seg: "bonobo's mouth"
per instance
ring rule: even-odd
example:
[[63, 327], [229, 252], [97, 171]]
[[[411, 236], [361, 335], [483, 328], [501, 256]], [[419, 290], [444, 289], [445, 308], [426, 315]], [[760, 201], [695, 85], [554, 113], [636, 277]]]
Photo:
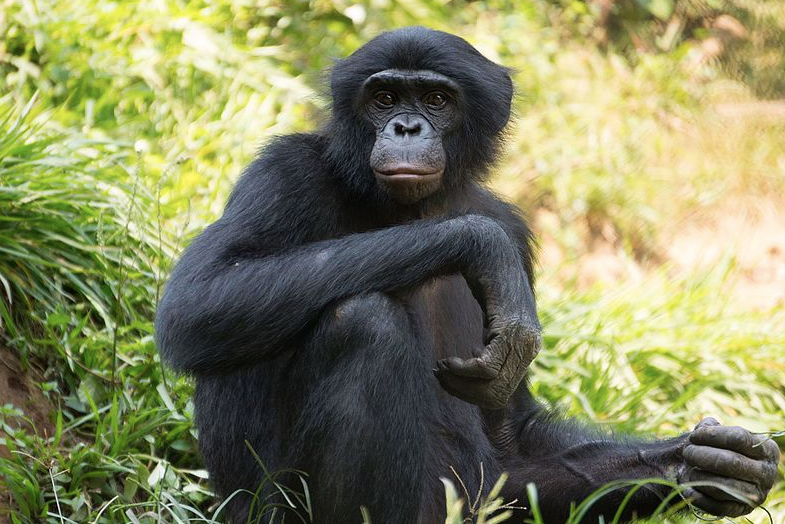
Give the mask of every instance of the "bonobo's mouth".
[[373, 169], [378, 184], [395, 200], [404, 204], [412, 204], [435, 193], [441, 187], [444, 168], [435, 169], [431, 167], [427, 168], [405, 164], [382, 169]]
[[384, 180], [390, 182], [394, 181], [404, 183], [408, 181], [414, 182], [416, 181], [423, 182], [427, 180], [440, 177], [443, 173], [443, 169], [434, 170], [430, 169], [426, 169], [414, 166], [405, 165], [395, 167], [390, 169], [380, 170], [375, 169], [373, 170], [376, 177]]

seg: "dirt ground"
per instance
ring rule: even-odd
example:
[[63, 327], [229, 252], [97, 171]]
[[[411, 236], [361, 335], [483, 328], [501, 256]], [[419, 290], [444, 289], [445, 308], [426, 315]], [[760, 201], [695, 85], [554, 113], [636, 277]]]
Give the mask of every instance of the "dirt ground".
[[[50, 419], [51, 407], [50, 403], [35, 383], [37, 373], [29, 371], [23, 372], [19, 360], [15, 354], [6, 348], [0, 346], [0, 405], [11, 404], [22, 409], [26, 417], [30, 419], [40, 434], [45, 435], [51, 435], [55, 427]], [[9, 458], [8, 448], [0, 443], [0, 456]], [[0, 438], [6, 436], [0, 428]]]
[[[24, 372], [17, 356], [7, 348], [0, 346], [0, 405], [10, 404], [23, 410], [26, 417], [30, 419], [38, 433], [44, 435], [53, 435], [54, 426], [50, 418], [52, 407], [35, 382], [40, 380], [35, 371]], [[2, 509], [9, 506], [9, 496], [0, 484], [0, 524], [6, 524], [8, 520]], [[9, 451], [5, 445], [0, 444], [0, 457], [7, 458], [11, 457]], [[30, 427], [28, 423], [16, 418], [5, 422], [9, 424], [24, 424]], [[5, 434], [0, 427], [0, 438], [4, 438]]]
[[683, 273], [710, 266], [729, 254], [735, 256], [737, 267], [732, 279], [732, 295], [745, 307], [764, 310], [780, 305], [785, 305], [785, 195], [782, 202], [766, 201], [758, 202], [754, 208], [730, 210], [707, 219], [686, 224], [681, 230], [670, 235], [671, 241], [668, 250], [668, 257], [679, 271]]
[[[557, 281], [576, 282], [579, 288], [586, 288], [598, 282], [609, 284], [639, 279], [649, 271], [665, 263], [674, 278], [688, 277], [697, 270], [706, 270], [730, 257], [735, 260], [735, 266], [728, 280], [728, 290], [743, 309], [767, 310], [785, 304], [785, 196], [780, 204], [772, 200], [755, 202], [736, 209], [723, 209], [684, 218], [669, 230], [662, 231], [658, 240], [663, 258], [655, 264], [651, 262], [642, 263], [624, 254], [613, 242], [606, 239], [593, 239], [591, 248], [572, 261], [567, 261], [556, 242], [542, 234], [540, 241], [541, 250], [540, 261], [543, 267], [563, 267], [555, 276]], [[536, 214], [535, 221], [544, 229], [552, 228], [555, 217], [544, 212]]]

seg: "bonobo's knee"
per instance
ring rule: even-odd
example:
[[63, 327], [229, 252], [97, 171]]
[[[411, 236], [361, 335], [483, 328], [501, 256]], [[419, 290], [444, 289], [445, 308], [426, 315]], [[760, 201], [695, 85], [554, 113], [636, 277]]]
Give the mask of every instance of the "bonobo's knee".
[[368, 377], [375, 376], [379, 370], [388, 369], [382, 362], [387, 362], [391, 365], [403, 365], [415, 343], [415, 338], [406, 312], [402, 304], [389, 296], [381, 293], [371, 293], [354, 296], [340, 301], [324, 311], [313, 341], [313, 347], [318, 353], [318, 361], [322, 366], [331, 367], [335, 365], [348, 366], [355, 372], [364, 371]]
[[354, 296], [340, 301], [327, 313], [324, 320], [328, 323], [328, 331], [344, 338], [360, 337], [364, 339], [380, 337], [407, 332], [408, 319], [403, 307], [398, 301], [383, 293], [369, 293]]

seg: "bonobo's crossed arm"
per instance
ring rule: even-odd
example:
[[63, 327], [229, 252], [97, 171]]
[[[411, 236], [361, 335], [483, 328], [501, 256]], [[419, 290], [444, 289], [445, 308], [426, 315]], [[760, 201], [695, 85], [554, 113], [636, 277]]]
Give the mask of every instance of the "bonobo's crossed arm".
[[[515, 244], [495, 220], [474, 214], [438, 221], [423, 221], [291, 247], [271, 253], [256, 253], [243, 239], [248, 238], [248, 228], [262, 220], [233, 215], [229, 208], [223, 218], [206, 230], [186, 251], [172, 275], [157, 313], [156, 328], [164, 357], [176, 368], [198, 373], [233, 367], [262, 358], [286, 346], [332, 301], [367, 292], [389, 292], [419, 284], [433, 277], [454, 272], [462, 273], [483, 307], [490, 336], [482, 355], [465, 361], [456, 357], [440, 363], [436, 374], [443, 386], [458, 397], [486, 407], [503, 407], [540, 347], [540, 330], [533, 294]], [[258, 238], [261, 232], [250, 232]]]

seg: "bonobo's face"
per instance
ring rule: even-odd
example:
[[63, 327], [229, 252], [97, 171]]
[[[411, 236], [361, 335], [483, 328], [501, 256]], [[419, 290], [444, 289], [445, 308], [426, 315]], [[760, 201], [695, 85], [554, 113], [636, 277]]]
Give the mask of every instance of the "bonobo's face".
[[412, 204], [435, 193], [441, 187], [446, 161], [442, 137], [456, 129], [459, 117], [457, 102], [460, 96], [460, 90], [457, 84], [447, 77], [436, 72], [423, 70], [409, 71], [390, 69], [373, 74], [364, 82], [360, 101], [362, 110], [373, 125], [376, 133], [375, 143], [370, 156], [370, 165], [381, 188], [395, 200], [404, 204]]

